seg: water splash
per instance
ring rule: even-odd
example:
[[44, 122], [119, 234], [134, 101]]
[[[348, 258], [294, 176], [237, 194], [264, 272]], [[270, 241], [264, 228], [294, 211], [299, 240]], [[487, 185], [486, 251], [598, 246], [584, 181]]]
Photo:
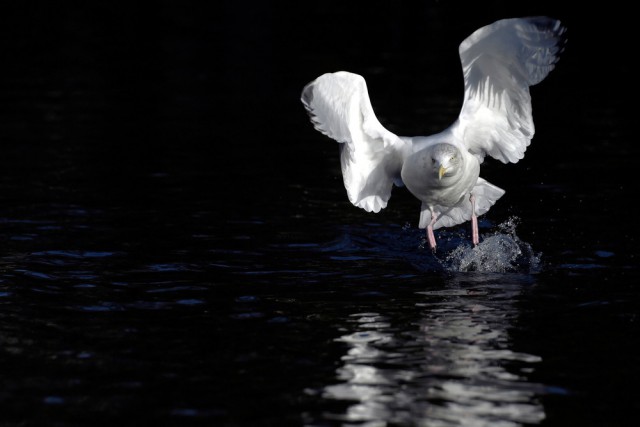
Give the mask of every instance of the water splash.
[[520, 219], [512, 217], [498, 226], [498, 231], [483, 238], [479, 245], [475, 248], [468, 244], [459, 245], [444, 257], [443, 265], [448, 271], [466, 272], [470, 271], [487, 272], [522, 272], [533, 273], [539, 271], [541, 263], [541, 254], [535, 253], [529, 244], [519, 239], [515, 230]]

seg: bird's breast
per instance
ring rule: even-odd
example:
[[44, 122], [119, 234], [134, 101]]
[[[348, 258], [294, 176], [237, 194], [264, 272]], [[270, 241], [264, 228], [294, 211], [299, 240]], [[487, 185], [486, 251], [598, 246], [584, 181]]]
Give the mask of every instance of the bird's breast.
[[439, 180], [437, 172], [420, 158], [407, 158], [404, 164], [401, 173], [402, 179], [409, 191], [417, 198], [428, 205], [453, 206], [457, 204], [461, 198], [469, 194], [475, 185], [479, 175], [479, 164], [475, 161], [467, 161], [454, 173], [450, 175], [445, 175]]

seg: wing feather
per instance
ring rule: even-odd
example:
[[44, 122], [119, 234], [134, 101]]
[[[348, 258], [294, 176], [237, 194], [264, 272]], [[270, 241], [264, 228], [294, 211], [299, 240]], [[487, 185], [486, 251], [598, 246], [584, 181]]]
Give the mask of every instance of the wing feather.
[[553, 70], [565, 43], [565, 27], [557, 20], [545, 17], [503, 19], [479, 29], [462, 42], [459, 48], [465, 86], [464, 104], [453, 130], [471, 152], [481, 160], [488, 155], [505, 163], [516, 162], [522, 158], [535, 132], [529, 87], [540, 82]]
[[341, 161], [344, 184], [351, 203], [368, 211], [378, 212], [388, 204], [394, 180], [400, 185], [401, 156], [399, 151], [402, 141], [394, 134], [383, 127], [375, 116], [370, 100], [365, 80], [362, 76], [347, 72], [325, 73], [305, 86], [302, 92], [301, 99], [316, 130], [341, 143]]

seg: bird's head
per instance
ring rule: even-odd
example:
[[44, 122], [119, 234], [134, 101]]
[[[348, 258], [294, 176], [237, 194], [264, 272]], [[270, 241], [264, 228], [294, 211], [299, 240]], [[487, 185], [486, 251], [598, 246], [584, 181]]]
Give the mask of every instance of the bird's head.
[[461, 166], [462, 158], [461, 154], [458, 148], [453, 145], [446, 143], [440, 143], [433, 146], [433, 149], [431, 155], [431, 167], [433, 168], [433, 172], [437, 175], [440, 181], [444, 177], [455, 175]]

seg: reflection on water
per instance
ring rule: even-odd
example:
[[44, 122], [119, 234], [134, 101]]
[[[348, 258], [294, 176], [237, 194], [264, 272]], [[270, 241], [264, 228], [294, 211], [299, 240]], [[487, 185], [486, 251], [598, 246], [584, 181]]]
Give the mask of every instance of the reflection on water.
[[348, 318], [349, 330], [336, 339], [347, 344], [337, 376], [338, 382], [325, 386], [324, 399], [346, 401], [350, 404], [344, 413], [327, 413], [322, 416], [326, 419], [371, 426], [394, 424], [436, 426], [515, 426], [540, 423], [545, 417], [545, 412], [537, 397], [543, 390], [543, 386], [526, 381], [541, 357], [512, 350], [508, 331], [518, 314], [514, 303], [528, 279], [516, 275], [511, 284], [485, 277], [475, 281], [469, 277], [451, 280], [446, 289], [416, 292], [416, 305], [420, 310], [420, 316], [412, 325], [396, 324], [383, 312], [353, 313]]
[[[114, 425], [132, 414], [141, 414], [156, 426], [169, 418], [180, 426], [186, 418], [206, 420], [210, 425], [405, 426], [517, 426], [553, 422], [554, 394], [569, 402], [584, 402], [562, 390], [570, 388], [582, 391], [585, 372], [589, 372], [594, 391], [609, 382], [609, 371], [593, 369], [583, 359], [605, 356], [616, 362], [618, 379], [626, 379], [637, 358], [627, 346], [629, 336], [637, 336], [637, 304], [633, 298], [636, 280], [625, 267], [616, 278], [608, 271], [597, 276], [589, 266], [617, 257], [606, 251], [594, 252], [595, 259], [565, 256], [562, 261], [573, 266], [556, 279], [554, 270], [531, 274], [539, 257], [511, 231], [484, 223], [481, 246], [471, 250], [465, 228], [439, 233], [443, 242], [436, 255], [421, 247], [425, 232], [393, 223], [338, 227], [331, 223], [308, 228], [308, 218], [265, 221], [254, 218], [215, 222], [214, 210], [198, 202], [197, 217], [189, 204], [182, 210], [128, 209], [127, 218], [154, 217], [154, 222], [122, 222], [121, 210], [36, 205], [20, 216], [8, 208], [0, 212], [0, 223], [5, 224], [6, 252], [0, 263], [0, 344], [1, 380], [8, 385], [0, 403], [14, 410], [4, 417], [17, 424], [36, 415], [66, 426], [109, 414]], [[614, 407], [620, 395], [612, 391], [608, 407]], [[460, 260], [477, 257], [465, 271]], [[557, 371], [571, 380], [556, 377]]]

